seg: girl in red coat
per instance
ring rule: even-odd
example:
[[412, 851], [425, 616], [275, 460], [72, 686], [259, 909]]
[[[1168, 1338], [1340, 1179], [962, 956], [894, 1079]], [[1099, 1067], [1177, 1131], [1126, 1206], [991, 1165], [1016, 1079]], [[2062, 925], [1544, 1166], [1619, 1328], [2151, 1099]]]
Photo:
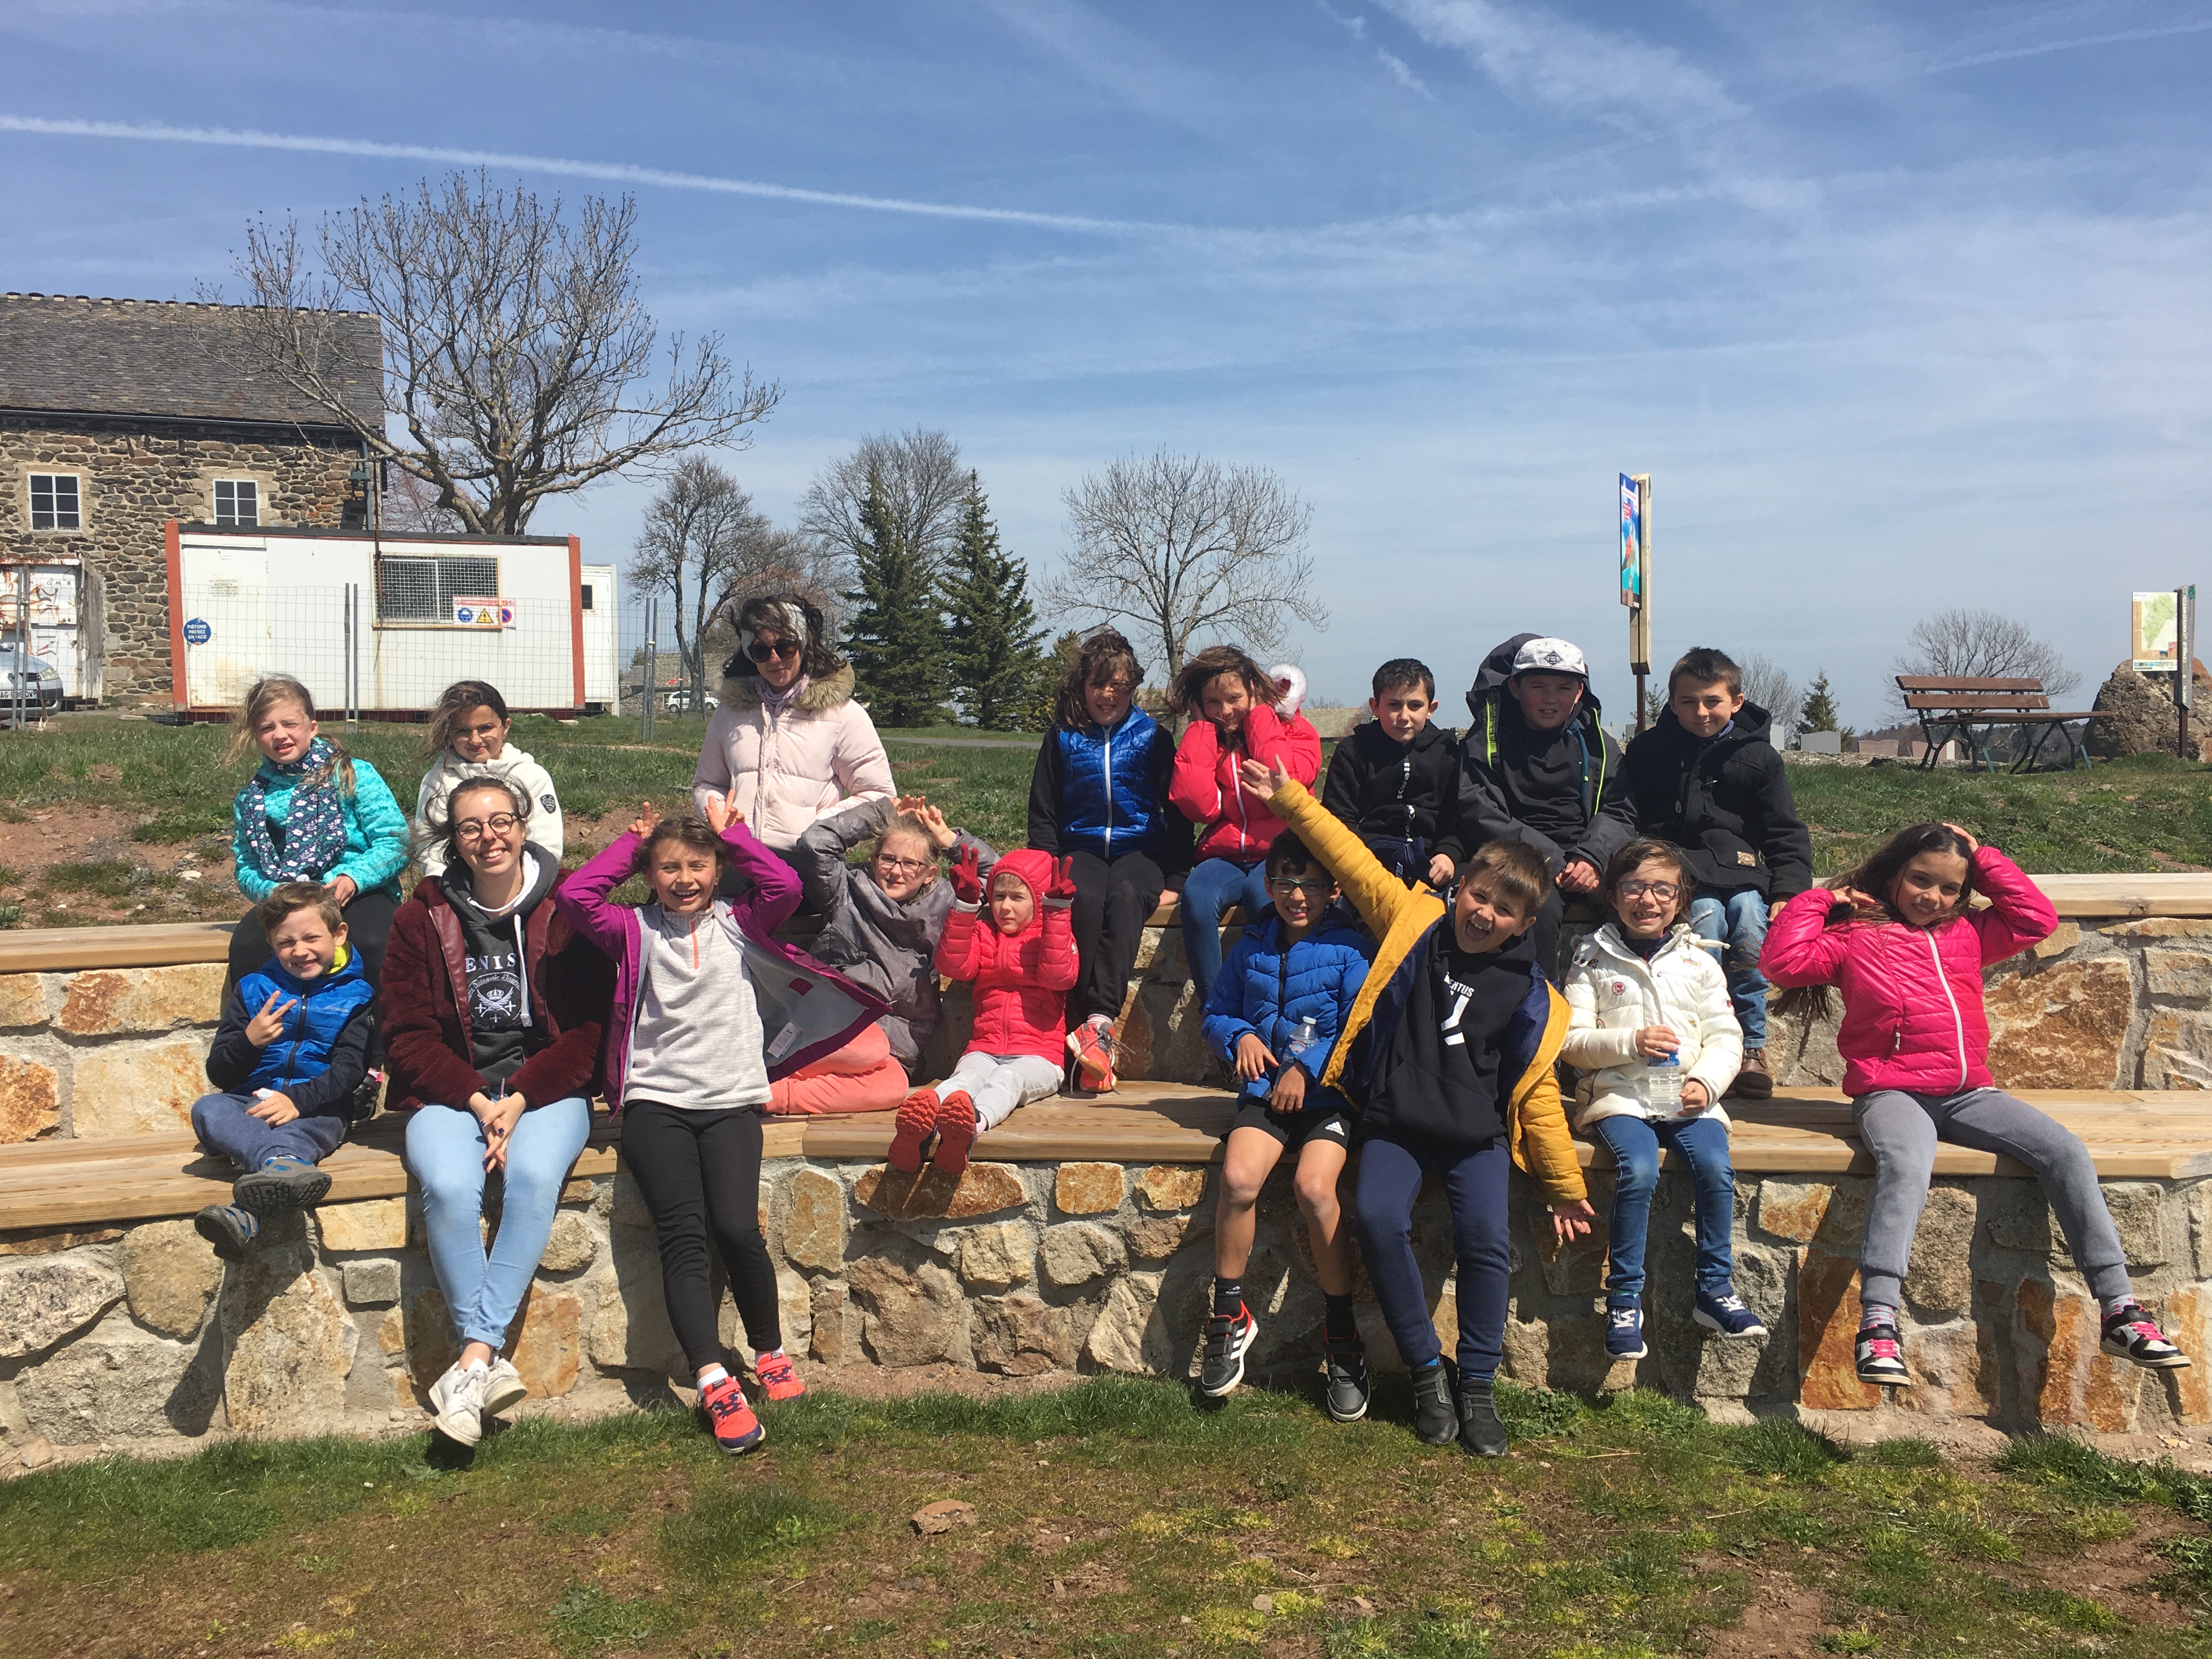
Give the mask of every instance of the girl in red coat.
[[1199, 828], [1197, 862], [1184, 882], [1179, 908], [1187, 964], [1202, 1007], [1221, 969], [1220, 918], [1241, 905], [1248, 922], [1255, 923], [1269, 907], [1264, 868], [1267, 848], [1282, 827], [1261, 797], [1242, 787], [1237, 769], [1243, 759], [1284, 765], [1297, 781], [1310, 787], [1320, 771], [1320, 739], [1304, 717], [1282, 708], [1283, 689], [1245, 653], [1224, 645], [1198, 653], [1176, 674], [1169, 704], [1176, 714], [1193, 716], [1178, 747], [1170, 779], [1170, 800]]
[[[1814, 887], [1790, 900], [1770, 927], [1760, 971], [1783, 987], [1838, 987], [1844, 1008], [1838, 1039], [1857, 1129], [1877, 1163], [1860, 1252], [1863, 1322], [1856, 1346], [1856, 1375], [1869, 1384], [1911, 1385], [1899, 1346], [1896, 1311], [1939, 1140], [2007, 1155], [2029, 1165], [2040, 1181], [2075, 1261], [2102, 1309], [2102, 1350], [2148, 1369], [2181, 1369], [2190, 1363], [2136, 1302], [2092, 1159], [2080, 1139], [2041, 1112], [1995, 1087], [1986, 1059], [1990, 1035], [1983, 1005], [1983, 970], [2048, 938], [2057, 924], [2051, 902], [2013, 861], [1955, 824], [1920, 823], [1905, 828], [1833, 887]], [[1977, 890], [1990, 901], [1984, 910], [1967, 908]]]
[[888, 1162], [906, 1173], [920, 1170], [923, 1145], [934, 1133], [933, 1165], [956, 1175], [965, 1169], [975, 1139], [1024, 1104], [1058, 1091], [1066, 1046], [1066, 996], [1077, 980], [1079, 965], [1069, 910], [1077, 892], [1068, 861], [1027, 848], [1002, 855], [990, 872], [988, 908], [977, 848], [965, 845], [950, 875], [955, 902], [936, 953], [937, 970], [951, 978], [974, 981], [974, 1021], [970, 1041], [951, 1075], [938, 1090], [915, 1090], [900, 1106]]

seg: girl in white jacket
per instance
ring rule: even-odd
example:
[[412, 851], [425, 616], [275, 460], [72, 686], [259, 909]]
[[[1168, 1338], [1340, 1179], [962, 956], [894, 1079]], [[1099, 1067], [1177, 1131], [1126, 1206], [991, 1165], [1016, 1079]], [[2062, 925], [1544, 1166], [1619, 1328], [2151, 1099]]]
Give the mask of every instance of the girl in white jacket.
[[1644, 1357], [1642, 1310], [1646, 1237], [1662, 1147], [1675, 1152], [1692, 1176], [1697, 1246], [1694, 1320], [1726, 1338], [1764, 1336], [1766, 1329], [1733, 1290], [1731, 1237], [1735, 1195], [1726, 1114], [1718, 1103], [1742, 1063], [1742, 1042], [1722, 967], [1684, 921], [1696, 885], [1684, 855], [1667, 842], [1639, 838], [1614, 854], [1605, 874], [1603, 895], [1616, 917], [1577, 945], [1565, 988], [1571, 1018], [1562, 1057], [1586, 1073], [1574, 1124], [1611, 1149], [1616, 1168], [1608, 1251], [1607, 1351], [1616, 1360]]
[[464, 680], [447, 687], [431, 712], [424, 754], [437, 757], [421, 781], [414, 817], [417, 860], [424, 874], [441, 877], [446, 868], [447, 837], [433, 826], [444, 823], [445, 805], [453, 788], [466, 779], [489, 775], [510, 782], [527, 797], [531, 806], [526, 844], [539, 848], [557, 868], [563, 852], [565, 823], [550, 775], [527, 751], [507, 743], [511, 716], [501, 692], [486, 681]]

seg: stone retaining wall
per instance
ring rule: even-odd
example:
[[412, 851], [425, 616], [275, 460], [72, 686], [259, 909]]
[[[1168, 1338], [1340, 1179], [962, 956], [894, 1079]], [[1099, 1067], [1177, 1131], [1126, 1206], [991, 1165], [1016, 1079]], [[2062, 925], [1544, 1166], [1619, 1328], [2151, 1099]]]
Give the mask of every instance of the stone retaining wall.
[[[456, 1351], [411, 1195], [340, 1204], [272, 1224], [250, 1261], [225, 1271], [185, 1219], [0, 1240], [0, 1419], [11, 1458], [27, 1445], [120, 1447], [236, 1433], [370, 1432], [421, 1425], [424, 1391]], [[1210, 1285], [1215, 1172], [1206, 1166], [1080, 1162], [974, 1164], [963, 1178], [896, 1176], [878, 1164], [782, 1158], [763, 1170], [761, 1206], [781, 1291], [784, 1340], [823, 1382], [844, 1368], [944, 1365], [1011, 1376], [1110, 1370], [1188, 1376]], [[1940, 1182], [1932, 1194], [1906, 1286], [1905, 1347], [1920, 1383], [1898, 1403], [1932, 1416], [2125, 1431], [2212, 1421], [2205, 1358], [2212, 1321], [2212, 1182], [2112, 1182], [2106, 1188], [2141, 1291], [2201, 1364], [2166, 1378], [2098, 1354], [2096, 1312], [2031, 1181], [1993, 1177]], [[1698, 1401], [1714, 1414], [1871, 1408], [1877, 1401], [1851, 1375], [1856, 1241], [1868, 1183], [1744, 1176], [1737, 1194], [1737, 1285], [1772, 1332], [1765, 1340], [1724, 1344], [1691, 1326], [1687, 1179], [1666, 1174], [1654, 1209], [1647, 1359], [1612, 1367], [1602, 1354], [1602, 1234], [1557, 1251], [1540, 1207], [1516, 1190], [1513, 1308], [1505, 1343], [1507, 1374], [1528, 1384], [1582, 1390], [1640, 1382]], [[688, 1376], [667, 1324], [649, 1218], [627, 1175], [572, 1181], [510, 1350], [538, 1410], [684, 1399]], [[1322, 1301], [1285, 1170], [1265, 1188], [1246, 1292], [1261, 1328], [1248, 1375], [1292, 1385], [1316, 1367]], [[1449, 1212], [1433, 1189], [1415, 1207], [1415, 1241], [1447, 1347], [1456, 1335]], [[1363, 1275], [1358, 1319], [1379, 1369], [1399, 1365]], [[743, 1334], [726, 1298], [724, 1337], [742, 1353]]]

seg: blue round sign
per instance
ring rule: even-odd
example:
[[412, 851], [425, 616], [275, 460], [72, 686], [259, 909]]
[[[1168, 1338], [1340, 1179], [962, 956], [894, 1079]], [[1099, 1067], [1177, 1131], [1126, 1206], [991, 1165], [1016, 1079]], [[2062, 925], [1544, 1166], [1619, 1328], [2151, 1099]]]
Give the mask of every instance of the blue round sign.
[[185, 623], [183, 630], [184, 638], [188, 644], [196, 646], [206, 644], [211, 637], [211, 628], [204, 619], [193, 618]]

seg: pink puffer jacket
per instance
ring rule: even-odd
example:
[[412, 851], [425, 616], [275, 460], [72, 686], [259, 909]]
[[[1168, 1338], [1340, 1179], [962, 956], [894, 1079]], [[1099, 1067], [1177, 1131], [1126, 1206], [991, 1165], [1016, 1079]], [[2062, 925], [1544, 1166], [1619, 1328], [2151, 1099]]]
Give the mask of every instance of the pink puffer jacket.
[[718, 707], [709, 721], [692, 788], [696, 809], [704, 817], [708, 793], [726, 793], [758, 839], [779, 851], [788, 851], [814, 823], [869, 800], [891, 799], [895, 786], [886, 752], [866, 711], [852, 699], [855, 677], [849, 666], [809, 684], [781, 714], [771, 714], [763, 704], [757, 678], [748, 673], [724, 678]]
[[1779, 986], [1837, 985], [1844, 1000], [1838, 1046], [1847, 1064], [1844, 1091], [1854, 1098], [1886, 1089], [1941, 1095], [1994, 1085], [1986, 1060], [1990, 1036], [1983, 1001], [1983, 970], [2049, 937], [2058, 921], [2049, 900], [2018, 866], [1996, 849], [1984, 845], [1972, 858], [1973, 889], [1991, 903], [1927, 929], [1893, 922], [1828, 921], [1836, 895], [1826, 888], [1810, 889], [1788, 902], [1770, 927], [1759, 963], [1762, 974]]

